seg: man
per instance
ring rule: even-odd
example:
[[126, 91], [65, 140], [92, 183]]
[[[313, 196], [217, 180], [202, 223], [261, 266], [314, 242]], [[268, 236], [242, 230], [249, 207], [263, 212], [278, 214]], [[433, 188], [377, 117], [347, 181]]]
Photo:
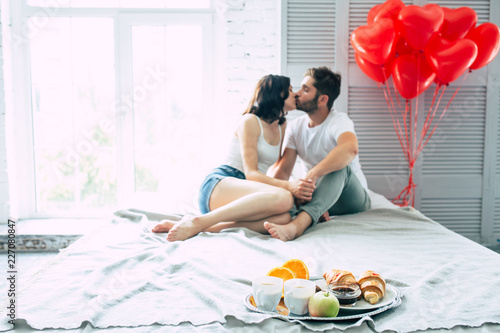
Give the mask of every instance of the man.
[[295, 97], [298, 110], [306, 111], [306, 114], [290, 122], [285, 139], [285, 151], [275, 170], [275, 177], [287, 180], [291, 174], [298, 155], [301, 159], [306, 169], [306, 174], [293, 194], [297, 198], [301, 194], [307, 193], [308, 200], [297, 200], [298, 214], [289, 224], [281, 225], [266, 222], [265, 227], [273, 237], [285, 241], [292, 240], [300, 236], [309, 227], [316, 224], [320, 219], [328, 220], [330, 215], [350, 214], [364, 211], [370, 208], [371, 201], [367, 191], [366, 180], [362, 172], [358, 156], [358, 143], [352, 120], [345, 114], [332, 109], [333, 103], [340, 93], [341, 76], [324, 67], [308, 69]]

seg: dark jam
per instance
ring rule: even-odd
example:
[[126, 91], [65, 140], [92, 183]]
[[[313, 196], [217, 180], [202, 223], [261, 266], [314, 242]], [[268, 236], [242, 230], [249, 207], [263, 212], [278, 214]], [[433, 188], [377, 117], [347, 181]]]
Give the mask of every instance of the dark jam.
[[337, 298], [341, 306], [342, 305], [347, 306], [352, 305], [356, 303], [359, 292], [358, 294], [359, 288], [357, 291], [356, 289], [343, 286], [338, 286], [340, 287], [332, 287], [331, 289], [333, 293]]

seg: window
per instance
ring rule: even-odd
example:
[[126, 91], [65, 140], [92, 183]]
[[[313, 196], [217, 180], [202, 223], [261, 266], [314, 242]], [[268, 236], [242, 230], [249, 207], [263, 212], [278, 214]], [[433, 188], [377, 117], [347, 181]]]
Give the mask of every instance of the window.
[[146, 0], [69, 0], [28, 0], [28, 4], [31, 6], [52, 7], [67, 8], [172, 8], [190, 8], [194, 9], [199, 8], [210, 8], [210, 0]]
[[[102, 125], [102, 117], [113, 118], [112, 102], [115, 95], [115, 81], [113, 35], [113, 20], [108, 18], [52, 17], [44, 27], [30, 39], [31, 96], [36, 200], [36, 211], [66, 211], [116, 206], [117, 202], [116, 153], [116, 132]], [[41, 17], [29, 17], [28, 22], [37, 20]]]
[[[24, 60], [28, 69], [22, 77], [14, 78], [22, 84], [25, 101], [22, 117], [31, 124], [23, 128], [31, 139], [18, 151], [23, 152], [18, 162], [25, 184], [19, 188], [20, 196], [28, 202], [21, 209], [21, 217], [101, 216], [115, 209], [130, 206], [156, 208], [160, 207], [165, 211], [183, 211], [182, 204], [194, 201], [200, 180], [186, 175], [203, 173], [211, 163], [200, 150], [206, 143], [206, 127], [210, 125], [212, 61], [211, 32], [212, 16], [209, 0], [173, 1], [126, 1], [28, 0], [27, 4], [12, 7], [22, 19], [13, 23], [13, 31], [27, 37], [25, 43], [18, 44], [22, 59], [14, 59], [21, 67]], [[141, 3], [142, 9], [130, 9]]]

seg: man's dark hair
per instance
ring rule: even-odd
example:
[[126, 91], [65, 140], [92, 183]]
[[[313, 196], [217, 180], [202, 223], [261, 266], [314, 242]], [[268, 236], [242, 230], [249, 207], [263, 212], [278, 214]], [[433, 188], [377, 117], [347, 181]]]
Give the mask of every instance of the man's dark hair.
[[327, 106], [329, 110], [331, 110], [334, 102], [340, 93], [341, 81], [341, 75], [337, 73], [332, 72], [330, 68], [322, 66], [324, 67], [312, 68], [307, 70], [304, 76], [311, 76], [314, 80], [314, 86], [317, 90], [317, 96], [322, 95], [327, 95], [328, 99]]

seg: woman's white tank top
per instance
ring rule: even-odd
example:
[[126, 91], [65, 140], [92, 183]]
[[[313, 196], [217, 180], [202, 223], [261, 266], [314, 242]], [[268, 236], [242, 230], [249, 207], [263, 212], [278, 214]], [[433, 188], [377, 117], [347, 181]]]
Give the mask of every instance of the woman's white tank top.
[[[277, 145], [272, 145], [267, 142], [264, 137], [264, 130], [260, 118], [256, 116], [259, 123], [261, 129], [261, 133], [258, 139], [257, 145], [258, 157], [258, 170], [265, 174], [271, 165], [275, 163], [278, 159], [280, 155], [281, 138], [282, 136], [281, 130], [281, 126], [279, 126], [280, 139], [280, 143]], [[238, 137], [234, 135], [231, 143], [228, 156], [227, 156], [225, 164], [244, 172], [243, 164], [242, 160], [240, 144]]]

